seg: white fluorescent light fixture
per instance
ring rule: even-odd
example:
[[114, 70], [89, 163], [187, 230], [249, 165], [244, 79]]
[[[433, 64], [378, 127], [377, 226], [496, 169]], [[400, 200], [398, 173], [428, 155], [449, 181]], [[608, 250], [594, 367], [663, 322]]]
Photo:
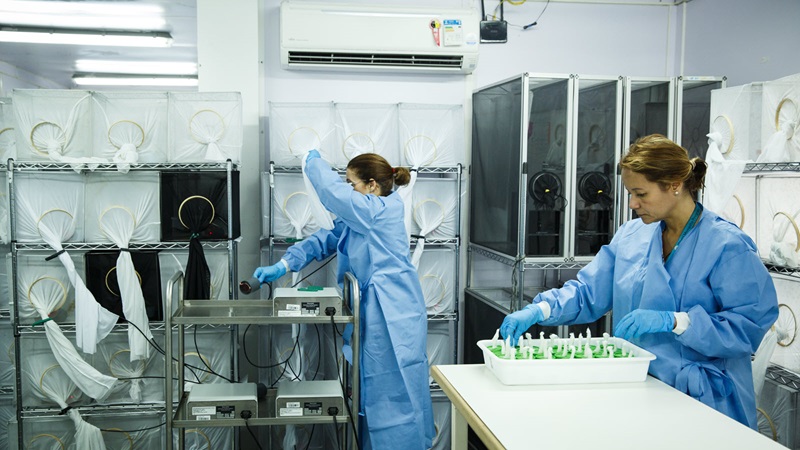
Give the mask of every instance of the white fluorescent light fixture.
[[198, 80], [196, 76], [180, 76], [136, 74], [110, 74], [88, 73], [77, 73], [73, 75], [72, 79], [75, 84], [81, 86], [155, 86], [190, 87], [198, 86]]
[[0, 15], [4, 23], [25, 26], [83, 28], [96, 28], [99, 23], [103, 28], [116, 29], [125, 29], [148, 30], [162, 29], [166, 23], [164, 17], [164, 8], [157, 5], [148, 5], [125, 3], [79, 2], [49, 1], [26, 1], [4, 0], [0, 2]]
[[130, 74], [150, 74], [173, 75], [196, 75], [198, 72], [196, 63], [192, 62], [184, 62], [124, 61], [88, 60], [77, 60], [75, 63], [75, 70], [82, 73], [100, 73], [109, 74], [113, 73]]
[[158, 31], [132, 31], [110, 30], [86, 30], [65, 28], [29, 27], [23, 27], [4, 25], [0, 25], [0, 42], [36, 43], [51, 44], [101, 46], [146, 47], [170, 47], [173, 39], [169, 33]]

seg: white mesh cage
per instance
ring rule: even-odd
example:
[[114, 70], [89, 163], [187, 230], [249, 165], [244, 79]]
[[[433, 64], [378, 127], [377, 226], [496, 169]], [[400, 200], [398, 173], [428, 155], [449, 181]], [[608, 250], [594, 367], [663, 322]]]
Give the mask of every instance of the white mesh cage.
[[[232, 448], [233, 428], [228, 428], [219, 427], [217, 428], [187, 428], [185, 431], [185, 450], [226, 450]], [[175, 438], [175, 445], [177, 445], [177, 432]]]
[[[77, 450], [74, 435], [74, 428], [69, 419], [62, 416], [55, 417], [38, 417], [36, 423], [26, 420], [23, 424], [23, 441], [25, 450]], [[15, 447], [2, 447], [5, 448], [17, 448]]]
[[235, 92], [206, 93], [181, 93], [169, 92], [169, 146], [168, 161], [173, 162], [222, 162], [230, 158], [236, 165], [240, 162], [243, 136], [241, 93]]
[[426, 251], [420, 260], [419, 266], [417, 270], [428, 314], [432, 315], [453, 312], [455, 304], [455, 276], [456, 264], [455, 251], [448, 248], [434, 248]]
[[398, 145], [398, 109], [396, 104], [357, 104], [335, 103], [336, 121], [336, 145], [339, 151], [333, 151], [335, 165], [344, 167], [353, 157], [366, 153], [375, 153], [384, 157], [393, 167], [400, 164], [400, 151]]
[[456, 183], [452, 180], [440, 179], [426, 179], [418, 178], [414, 184], [411, 202], [411, 223], [410, 234], [418, 236], [412, 257], [412, 263], [415, 267], [419, 267], [419, 262], [425, 248], [425, 239], [453, 239], [457, 233], [457, 217], [459, 206], [459, 201]]
[[720, 151], [726, 159], [737, 160], [757, 160], [761, 150], [761, 103], [762, 87], [761, 83], [752, 83], [750, 84], [711, 90], [710, 121], [710, 133], [718, 132], [721, 137]]
[[311, 201], [302, 178], [299, 174], [274, 174], [275, 185], [272, 191], [273, 199], [273, 211], [275, 212], [272, 235], [276, 236], [302, 239], [309, 236], [320, 228], [314, 219], [312, 212]]
[[18, 89], [13, 91], [12, 98], [17, 125], [17, 158], [21, 161], [44, 161], [48, 160], [70, 162], [69, 158], [92, 158], [92, 134], [91, 95], [89, 91], [76, 90]]
[[[131, 351], [127, 336], [116, 334], [112, 334], [98, 345], [98, 351], [93, 362], [94, 367], [99, 371], [117, 378], [118, 382], [114, 390], [105, 401], [109, 403], [142, 403], [142, 386], [148, 382], [157, 382], [163, 387], [163, 380], [156, 380], [143, 378], [146, 371], [150, 365], [155, 363], [155, 350], [145, 359], [131, 359]], [[163, 359], [157, 363], [163, 365]]]
[[800, 371], [800, 342], [797, 338], [798, 330], [797, 319], [800, 314], [800, 296], [797, 291], [796, 284], [791, 278], [776, 274], [772, 274], [778, 298], [779, 308], [779, 315], [774, 325], [775, 330], [777, 334], [778, 344], [773, 353], [770, 361], [796, 373]]
[[[438, 365], [454, 364], [453, 337], [452, 328], [455, 322], [446, 320], [444, 321], [428, 321], [427, 348], [427, 353], [429, 366]], [[429, 381], [431, 384], [435, 381], [429, 375]]]
[[[189, 327], [185, 330], [184, 365], [183, 371], [185, 383], [192, 384], [199, 382], [204, 383], [228, 383], [228, 381], [211, 373], [211, 371], [230, 379], [231, 375], [231, 331], [227, 328], [212, 327], [206, 328], [198, 328], [196, 334], [197, 346], [195, 346], [195, 333], [193, 327]], [[148, 377], [160, 377], [160, 379], [147, 379], [141, 385], [142, 403], [164, 402], [164, 356], [159, 354], [154, 356], [152, 361], [148, 363], [143, 376]], [[179, 354], [177, 346], [177, 335], [173, 334], [173, 356], [176, 360], [172, 361], [173, 388], [175, 392], [183, 392], [183, 387], [179, 388], [177, 384], [179, 370], [177, 359]], [[163, 349], [165, 348], [164, 337], [160, 335], [155, 337], [156, 343]]]
[[160, 242], [159, 177], [158, 172], [137, 172], [124, 175], [113, 173], [97, 173], [87, 177], [85, 200], [85, 234], [87, 242], [110, 242], [125, 241], [139, 243], [156, 243]]
[[84, 421], [77, 409], [70, 409], [72, 402], [80, 396], [77, 387], [50, 355], [44, 352], [36, 354], [27, 354], [24, 360], [23, 375], [27, 382], [31, 393], [37, 398], [46, 402], [52, 402], [62, 409], [62, 414], [66, 414], [72, 422], [75, 428], [74, 440], [77, 448], [92, 450], [105, 450], [101, 432], [98, 428]]
[[63, 243], [71, 241], [83, 241], [83, 211], [84, 191], [83, 176], [63, 173], [53, 174], [24, 173], [18, 176], [16, 199], [17, 221], [17, 239], [23, 242], [46, 242], [53, 250], [67, 271], [69, 279], [75, 290], [77, 346], [87, 353], [94, 353], [96, 344], [110, 332], [118, 317], [101, 307], [86, 286], [69, 254], [63, 250]]
[[399, 105], [399, 133], [402, 164], [414, 167], [433, 166], [453, 166], [459, 163], [464, 163], [464, 124], [463, 109], [461, 105], [430, 105], [403, 103]]
[[[50, 318], [60, 324], [74, 323], [74, 289], [70, 283], [68, 274], [62, 264], [58, 260], [45, 261], [46, 254], [39, 252], [17, 254], [17, 275], [16, 279], [17, 293], [17, 305], [20, 323], [29, 324], [42, 318], [37, 306]], [[76, 270], [83, 271], [82, 259], [78, 258]]]
[[16, 121], [13, 109], [11, 98], [0, 98], [0, 161], [4, 166], [9, 158], [17, 158], [16, 151]]
[[269, 120], [270, 124], [270, 160], [279, 166], [301, 166], [302, 158], [308, 150], [314, 149], [318, 150], [322, 158], [333, 165], [337, 159], [337, 154], [341, 153], [340, 146], [336, 146], [336, 133], [334, 107], [333, 102], [321, 103], [280, 103], [270, 102]]
[[446, 397], [442, 398], [434, 397], [432, 403], [435, 429], [436, 433], [433, 440], [431, 450], [447, 450], [451, 448], [451, 403]]
[[[755, 241], [757, 241], [756, 230], [756, 187], [757, 179], [755, 175], [746, 175], [740, 178], [733, 194], [723, 208], [718, 212], [720, 216], [735, 224], [746, 233]], [[763, 258], [768, 255], [762, 255]]]
[[[114, 390], [117, 380], [113, 377], [102, 374], [86, 361], [76, 352], [74, 342], [65, 337], [58, 324], [52, 320], [44, 320], [42, 325], [45, 329], [44, 338], [40, 336], [22, 341], [24, 347], [20, 349], [21, 355], [25, 355], [24, 360], [52, 361], [65, 376], [64, 383], [68, 382], [79, 390], [78, 394], [72, 394], [77, 398], [82, 391], [87, 397], [102, 401]], [[44, 280], [31, 286], [31, 294], [34, 304], [38, 305], [47, 302], [38, 300], [49, 296], [58, 297], [63, 289], [51, 280]], [[36, 398], [42, 399], [46, 398], [34, 392]], [[34, 369], [23, 367], [23, 371]], [[45, 311], [40, 306], [39, 311]], [[31, 362], [35, 365], [40, 363]]]
[[757, 162], [787, 162], [800, 160], [800, 107], [800, 81], [787, 82], [787, 81], [778, 80], [763, 83], [761, 119], [761, 145], [762, 152]]
[[414, 188], [412, 204], [412, 215], [413, 221], [412, 234], [420, 234], [430, 239], [453, 239], [457, 234], [457, 217], [459, 201], [457, 186], [454, 180], [444, 179], [430, 179], [418, 178]]
[[168, 96], [166, 92], [92, 92], [94, 103], [94, 149], [95, 155], [116, 163], [122, 172], [127, 172], [130, 164], [141, 163], [159, 163], [167, 161], [167, 126]]
[[46, 242], [43, 233], [50, 231], [59, 242], [84, 242], [83, 218], [84, 196], [84, 177], [78, 174], [64, 173], [45, 174], [41, 173], [20, 173], [15, 175], [16, 227], [16, 239], [20, 242]]
[[760, 255], [777, 265], [789, 267], [800, 267], [800, 230], [797, 223], [800, 218], [800, 201], [792, 195], [774, 195], [780, 192], [797, 192], [800, 187], [800, 178], [775, 175], [777, 176], [764, 176], [758, 179], [757, 221], [758, 236], [756, 240]]

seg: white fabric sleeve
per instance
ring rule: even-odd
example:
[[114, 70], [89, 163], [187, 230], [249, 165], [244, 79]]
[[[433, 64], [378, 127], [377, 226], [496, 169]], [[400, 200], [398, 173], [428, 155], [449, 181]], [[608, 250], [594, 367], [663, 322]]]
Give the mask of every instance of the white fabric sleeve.
[[691, 320], [687, 312], [674, 312], [675, 320], [675, 324], [676, 322], [675, 328], [671, 331], [677, 335], [681, 335], [691, 324]]
[[542, 320], [546, 320], [549, 319], [551, 312], [551, 308], [549, 304], [545, 301], [542, 301], [535, 304], [541, 309], [544, 319]]
[[287, 261], [283, 259], [280, 259], [280, 262], [285, 266], [287, 273], [292, 272]]

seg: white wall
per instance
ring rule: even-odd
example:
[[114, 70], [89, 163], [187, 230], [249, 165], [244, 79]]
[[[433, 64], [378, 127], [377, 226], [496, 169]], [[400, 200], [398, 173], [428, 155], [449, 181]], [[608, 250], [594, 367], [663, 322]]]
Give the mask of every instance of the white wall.
[[692, 75], [724, 75], [728, 77], [728, 86], [740, 85], [755, 81], [768, 81], [800, 72], [800, 52], [797, 47], [800, 42], [800, 2], [792, 0], [696, 0], [687, 4], [686, 50], [685, 57], [685, 73]]
[[484, 86], [522, 72], [597, 75], [668, 76], [674, 73], [675, 17], [678, 8], [655, 2], [649, 5], [596, 4], [551, 2], [534, 27], [523, 31], [522, 26], [533, 22], [542, 11], [546, 2], [529, 0], [520, 6], [505, 5], [505, 18], [509, 23], [508, 42], [504, 44], [482, 44], [480, 51], [480, 58], [476, 72], [477, 86]]
[[63, 89], [64, 87], [50, 80], [41, 77], [37, 75], [23, 70], [0, 60], [0, 97], [10, 97], [14, 89], [39, 89], [43, 88], [52, 89]]

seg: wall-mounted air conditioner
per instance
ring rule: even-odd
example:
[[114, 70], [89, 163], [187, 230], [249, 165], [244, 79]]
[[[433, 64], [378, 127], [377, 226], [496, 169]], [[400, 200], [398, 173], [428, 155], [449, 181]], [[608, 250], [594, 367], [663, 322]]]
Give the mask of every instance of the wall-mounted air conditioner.
[[322, 69], [405, 71], [445, 73], [470, 73], [475, 69], [478, 57], [480, 12], [470, 9], [374, 5], [368, 4], [341, 4], [286, 0], [282, 3], [280, 26], [281, 63], [284, 68], [301, 70]]

